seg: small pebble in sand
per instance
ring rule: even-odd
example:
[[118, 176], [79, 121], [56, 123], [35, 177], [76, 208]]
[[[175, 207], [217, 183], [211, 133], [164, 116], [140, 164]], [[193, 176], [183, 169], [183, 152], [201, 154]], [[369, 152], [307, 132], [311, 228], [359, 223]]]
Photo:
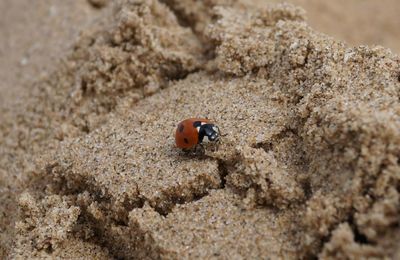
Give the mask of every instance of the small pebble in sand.
[[201, 118], [189, 118], [179, 123], [176, 130], [175, 136], [176, 146], [183, 149], [191, 149], [206, 142], [212, 142], [217, 143], [220, 139], [220, 132], [218, 127], [207, 119]]

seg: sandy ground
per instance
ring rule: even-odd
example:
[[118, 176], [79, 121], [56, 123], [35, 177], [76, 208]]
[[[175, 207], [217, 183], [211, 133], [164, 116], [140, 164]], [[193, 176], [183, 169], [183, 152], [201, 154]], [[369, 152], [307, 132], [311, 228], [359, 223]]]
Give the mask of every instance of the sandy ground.
[[[208, 0], [203, 2], [166, 0], [116, 1], [39, 1], [33, 8], [27, 0], [10, 1], [2, 0], [0, 6], [4, 13], [0, 18], [0, 85], [0, 177], [1, 215], [0, 258], [87, 257], [100, 259], [117, 258], [305, 258], [318, 256], [322, 258], [399, 257], [399, 174], [400, 62], [395, 53], [400, 51], [400, 43], [396, 37], [400, 6], [395, 0], [375, 1], [291, 1], [308, 11], [309, 26], [303, 9], [288, 5], [267, 5], [265, 1]], [[174, 147], [173, 133], [178, 121], [192, 116], [207, 117], [215, 121], [226, 135], [217, 151], [209, 147], [203, 156], [186, 155]], [[362, 44], [380, 44], [394, 51], [379, 47], [353, 47]]]

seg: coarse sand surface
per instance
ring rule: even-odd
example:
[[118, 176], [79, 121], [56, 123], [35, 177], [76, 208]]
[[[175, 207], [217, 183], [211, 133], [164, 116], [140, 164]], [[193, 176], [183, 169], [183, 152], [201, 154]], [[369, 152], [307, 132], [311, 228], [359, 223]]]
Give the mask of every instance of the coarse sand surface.
[[[23, 259], [43, 258], [138, 259], [305, 259], [313, 258], [332, 259], [400, 258], [400, 188], [400, 58], [394, 52], [400, 50], [400, 42], [394, 38], [396, 14], [400, 4], [387, 0], [377, 5], [370, 1], [291, 1], [309, 10], [310, 26], [303, 8], [288, 4], [267, 3], [262, 1], [209, 0], [205, 1], [145, 0], [38, 1], [38, 6], [31, 8], [26, 0], [4, 1], [0, 2], [0, 10], [8, 10], [0, 19], [0, 30], [6, 37], [1, 40], [0, 127], [0, 258]], [[206, 144], [204, 154], [185, 153], [175, 147], [174, 132], [178, 122], [189, 117], [206, 117], [218, 125], [223, 135], [218, 145]], [[337, 26], [331, 21], [359, 9], [378, 14], [366, 18], [358, 11], [345, 22], [361, 30]], [[363, 43], [385, 45], [395, 51], [378, 46], [356, 46]], [[359, 23], [378, 21], [371, 27]]]

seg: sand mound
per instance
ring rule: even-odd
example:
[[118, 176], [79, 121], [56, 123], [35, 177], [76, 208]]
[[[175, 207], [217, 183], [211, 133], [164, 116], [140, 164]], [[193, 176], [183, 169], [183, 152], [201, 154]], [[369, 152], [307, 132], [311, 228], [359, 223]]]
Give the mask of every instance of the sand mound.
[[[395, 239], [400, 233], [399, 226], [400, 82], [400, 59], [383, 48], [349, 47], [311, 29], [304, 20], [304, 11], [289, 5], [278, 5], [263, 9], [254, 9], [238, 3], [228, 8], [229, 1], [196, 2], [197, 15], [191, 17], [192, 1], [126, 1], [113, 5], [100, 1], [91, 1], [96, 6], [105, 6], [111, 10], [89, 30], [83, 32], [72, 53], [49, 77], [39, 81], [26, 105], [20, 109], [18, 125], [6, 124], [2, 133], [6, 152], [17, 139], [22, 153], [28, 153], [36, 164], [21, 167], [30, 178], [18, 200], [21, 213], [16, 225], [15, 244], [10, 253], [14, 257], [174, 258], [287, 258], [320, 256], [324, 258], [398, 257], [400, 253]], [[225, 136], [218, 150], [207, 149], [204, 156], [186, 155], [174, 147], [173, 133], [178, 121], [192, 116], [209, 118], [218, 123]]]

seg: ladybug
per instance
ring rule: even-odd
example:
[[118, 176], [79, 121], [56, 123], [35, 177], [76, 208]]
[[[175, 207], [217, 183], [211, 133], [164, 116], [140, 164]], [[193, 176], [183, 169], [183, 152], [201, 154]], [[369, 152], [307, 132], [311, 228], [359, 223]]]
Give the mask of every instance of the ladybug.
[[215, 124], [211, 122], [207, 119], [201, 118], [190, 118], [178, 123], [175, 135], [176, 147], [184, 149], [190, 149], [200, 145], [205, 142], [215, 142], [215, 143], [219, 142], [220, 134], [219, 128]]

